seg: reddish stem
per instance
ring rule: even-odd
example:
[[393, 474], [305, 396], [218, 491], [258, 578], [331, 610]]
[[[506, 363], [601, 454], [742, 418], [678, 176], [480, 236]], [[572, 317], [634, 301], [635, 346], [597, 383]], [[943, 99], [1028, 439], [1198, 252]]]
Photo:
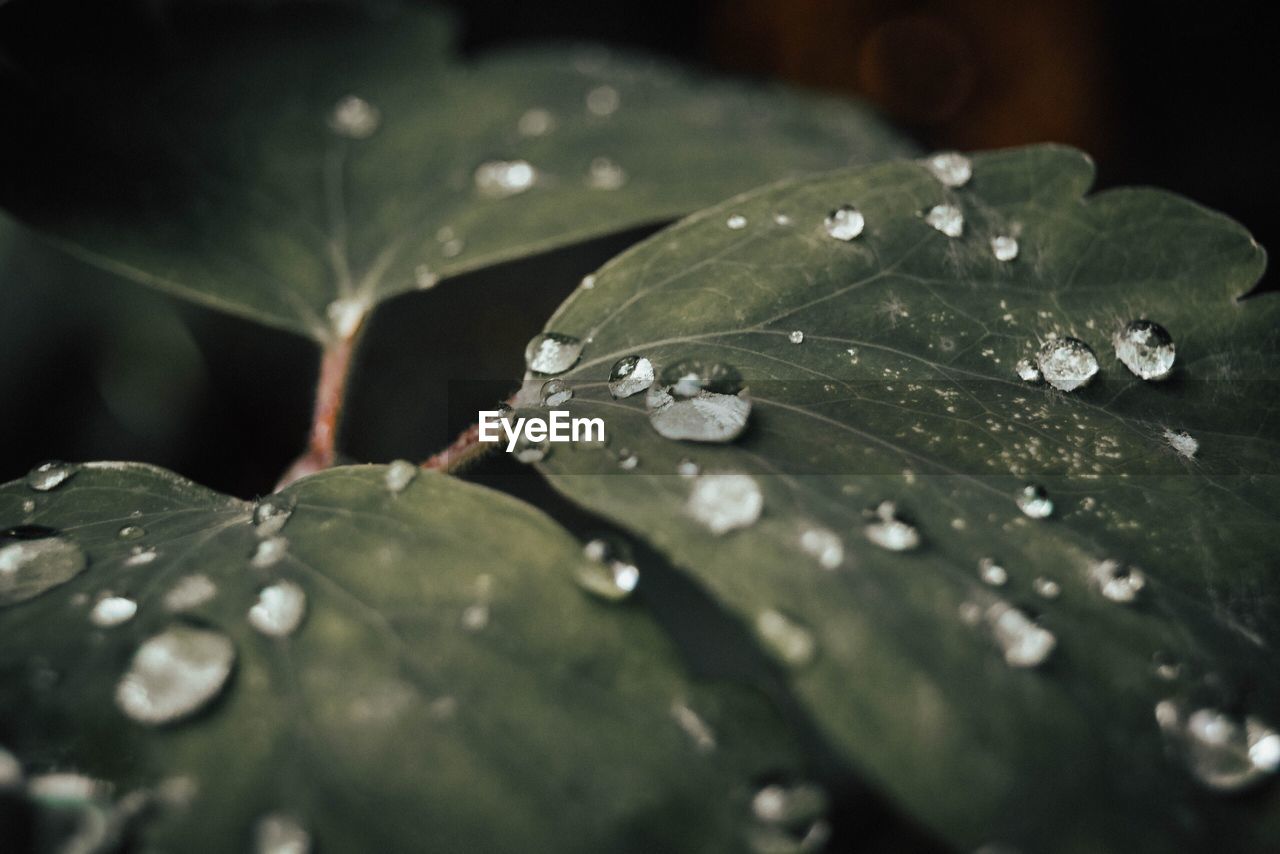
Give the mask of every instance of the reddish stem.
[[[487, 454], [494, 445], [479, 442], [479, 424], [473, 424], [468, 427], [445, 449], [435, 454], [422, 463], [422, 469], [435, 470], [451, 473], [458, 471]], [[513, 394], [505, 403], [513, 407], [519, 394]]]
[[337, 435], [359, 328], [350, 334], [325, 343], [316, 390], [315, 403], [307, 451], [297, 458], [281, 478], [276, 488], [280, 489], [307, 475], [332, 467], [335, 463]]

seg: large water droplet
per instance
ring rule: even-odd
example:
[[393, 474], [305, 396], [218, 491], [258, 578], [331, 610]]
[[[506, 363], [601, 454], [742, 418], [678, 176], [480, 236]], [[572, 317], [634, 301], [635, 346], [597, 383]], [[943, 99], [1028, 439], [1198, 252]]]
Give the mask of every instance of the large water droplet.
[[853, 205], [845, 204], [831, 211], [824, 220], [824, 226], [827, 234], [832, 238], [843, 241], [851, 241], [861, 235], [865, 227], [865, 217]]
[[744, 391], [734, 394], [724, 394], [703, 390], [689, 397], [675, 396], [669, 388], [654, 384], [648, 391], [645, 403], [650, 424], [659, 434], [668, 439], [707, 442], [727, 442], [737, 438], [745, 429], [751, 409], [751, 402]]
[[1234, 792], [1252, 787], [1280, 769], [1280, 734], [1258, 718], [1250, 716], [1243, 719], [1211, 708], [1190, 709], [1179, 701], [1163, 700], [1155, 706], [1156, 720], [1170, 745], [1182, 756], [1193, 776], [1205, 786], [1220, 792]]
[[374, 134], [380, 125], [381, 117], [379, 110], [367, 101], [355, 95], [347, 95], [336, 103], [329, 116], [329, 127], [336, 134], [353, 139], [366, 139]]
[[962, 186], [968, 182], [972, 175], [972, 165], [970, 159], [959, 152], [951, 151], [937, 152], [926, 159], [925, 164], [930, 171], [943, 185], [953, 188]]
[[618, 360], [611, 369], [608, 381], [608, 388], [613, 399], [622, 399], [632, 396], [649, 388], [654, 383], [655, 375], [653, 366], [649, 359], [638, 355], [630, 355]]
[[172, 612], [179, 612], [194, 609], [212, 600], [217, 595], [217, 588], [213, 581], [206, 575], [197, 573], [183, 577], [165, 594], [163, 602], [166, 609]]
[[799, 541], [801, 550], [815, 559], [823, 569], [833, 570], [840, 566], [844, 559], [844, 550], [843, 543], [837, 533], [822, 527], [811, 527], [802, 531]]
[[1071, 337], [1064, 337], [1047, 340], [1038, 352], [1037, 358], [1038, 366], [1043, 377], [1050, 385], [1062, 391], [1071, 391], [1089, 383], [1097, 373], [1099, 368], [1097, 359], [1091, 348], [1081, 340]]
[[535, 336], [526, 346], [525, 355], [526, 365], [529, 370], [539, 374], [550, 375], [562, 373], [574, 365], [580, 357], [583, 347], [582, 342], [577, 338], [552, 332], [545, 332]]
[[0, 546], [0, 606], [26, 601], [66, 582], [83, 572], [88, 564], [83, 550], [74, 541], [50, 532], [34, 539], [17, 539]]
[[1043, 519], [1048, 517], [1053, 513], [1055, 506], [1047, 491], [1043, 486], [1036, 484], [1025, 484], [1017, 493], [1015, 497], [1016, 504], [1020, 511], [1026, 516], [1033, 519]]
[[1137, 568], [1126, 566], [1117, 560], [1103, 560], [1095, 563], [1090, 567], [1089, 578], [1106, 599], [1123, 604], [1132, 603], [1146, 584], [1145, 575]]
[[285, 537], [275, 536], [260, 540], [250, 560], [251, 565], [256, 568], [267, 568], [276, 564], [287, 554], [288, 541]]
[[526, 160], [495, 160], [484, 162], [477, 167], [473, 176], [476, 189], [480, 195], [490, 198], [504, 198], [524, 192], [531, 188], [537, 180], [537, 170]]
[[627, 180], [627, 175], [623, 167], [608, 157], [598, 156], [591, 161], [587, 176], [587, 185], [593, 189], [610, 191], [619, 189], [625, 185]]
[[210, 702], [224, 687], [236, 657], [234, 646], [227, 636], [218, 631], [176, 624], [145, 641], [135, 653], [126, 672], [117, 685], [115, 697], [117, 705], [131, 719], [143, 724], [161, 725], [189, 716]]
[[77, 465], [56, 461], [48, 461], [34, 468], [26, 475], [26, 483], [32, 489], [43, 492], [51, 490], [61, 485], [74, 476], [79, 469]]
[[746, 474], [728, 473], [709, 473], [698, 476], [694, 481], [685, 509], [688, 515], [716, 535], [721, 535], [733, 530], [748, 527], [757, 521], [763, 509], [763, 495], [755, 479]]
[[816, 651], [816, 642], [811, 632], [800, 623], [777, 610], [768, 609], [758, 614], [755, 624], [756, 633], [764, 644], [780, 661], [791, 666], [803, 666], [812, 660]]
[[992, 238], [990, 242], [993, 255], [998, 261], [1005, 262], [1012, 261], [1017, 257], [1019, 250], [1018, 242], [1016, 238], [1010, 236], [1000, 235]]
[[552, 379], [544, 383], [541, 389], [541, 402], [544, 407], [556, 407], [565, 405], [574, 395], [573, 389], [564, 381], [560, 379]]
[[90, 612], [90, 620], [93, 625], [103, 628], [108, 628], [120, 625], [132, 619], [137, 612], [138, 607], [136, 602], [128, 598], [120, 596], [107, 596], [98, 600]]
[[590, 593], [609, 601], [619, 601], [628, 597], [635, 590], [640, 578], [639, 570], [632, 559], [628, 548], [620, 541], [604, 538], [590, 540], [583, 549], [587, 562], [579, 567], [576, 577], [579, 584]]
[[272, 813], [260, 818], [255, 825], [254, 834], [255, 854], [308, 854], [311, 850], [311, 838], [309, 833], [295, 817], [282, 813]]
[[394, 494], [402, 492], [416, 477], [418, 472], [418, 467], [407, 460], [400, 459], [392, 462], [388, 465], [385, 476], [385, 483], [388, 491]]
[[1056, 645], [1056, 637], [1049, 631], [1038, 625], [1022, 611], [1006, 603], [1001, 602], [994, 605], [987, 611], [986, 617], [995, 640], [1002, 652], [1005, 660], [1011, 667], [1034, 668], [1046, 661]]
[[950, 238], [957, 238], [962, 235], [964, 226], [964, 217], [959, 207], [949, 204], [938, 204], [929, 209], [925, 215], [925, 222], [941, 233]]
[[249, 610], [248, 619], [251, 625], [262, 634], [274, 637], [283, 637], [292, 634], [300, 624], [304, 616], [306, 608], [306, 593], [300, 586], [292, 581], [282, 580], [263, 588], [259, 593], [257, 601]]
[[906, 551], [916, 549], [921, 544], [921, 537], [916, 527], [897, 515], [897, 508], [894, 502], [884, 501], [879, 504], [873, 512], [874, 520], [867, 524], [864, 530], [866, 537], [874, 544], [891, 551]]
[[1169, 333], [1158, 324], [1143, 318], [1129, 322], [1112, 337], [1117, 358], [1133, 373], [1144, 380], [1163, 380], [1171, 374], [1175, 360], [1175, 345]]

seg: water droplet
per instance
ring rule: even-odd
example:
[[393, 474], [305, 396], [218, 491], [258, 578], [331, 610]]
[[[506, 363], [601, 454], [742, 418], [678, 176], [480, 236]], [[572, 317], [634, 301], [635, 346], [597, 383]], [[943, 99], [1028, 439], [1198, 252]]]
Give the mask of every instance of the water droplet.
[[1152, 668], [1156, 676], [1165, 681], [1173, 681], [1177, 679], [1181, 672], [1181, 666], [1166, 653], [1162, 651], [1158, 651], [1152, 655]]
[[259, 541], [253, 554], [250, 559], [251, 565], [256, 568], [267, 568], [276, 564], [287, 554], [288, 540], [280, 536], [274, 536]]
[[823, 850], [830, 836], [830, 827], [824, 817], [828, 807], [828, 798], [825, 791], [818, 785], [806, 782], [771, 783], [760, 788], [752, 798], [751, 805], [753, 824], [748, 830], [748, 845], [753, 854], [798, 854]]
[[1051, 600], [1056, 598], [1060, 595], [1061, 591], [1060, 585], [1054, 580], [1043, 577], [1038, 577], [1033, 582], [1033, 589], [1035, 593], [1043, 598]]
[[698, 360], [684, 360], [667, 366], [662, 370], [658, 383], [676, 397], [695, 397], [702, 389], [725, 395], [736, 394], [743, 389], [743, 381], [736, 369], [723, 363], [715, 363], [705, 364]]
[[1001, 601], [988, 609], [986, 616], [996, 642], [1000, 648], [1006, 661], [1010, 666], [1024, 668], [1036, 667], [1045, 662], [1056, 645], [1056, 637], [1049, 631], [1038, 625], [1022, 611]]
[[587, 563], [580, 566], [576, 575], [578, 583], [587, 591], [607, 601], [619, 601], [628, 597], [635, 589], [639, 581], [640, 574], [625, 543], [611, 538], [598, 538], [590, 541], [583, 547]]
[[580, 282], [580, 287], [585, 290], [593, 290], [596, 284], [596, 274], [588, 274], [583, 277]]
[[932, 227], [949, 238], [958, 238], [963, 234], [964, 221], [963, 214], [958, 207], [950, 204], [938, 204], [929, 209], [925, 215], [925, 222]]
[[418, 472], [418, 467], [407, 460], [400, 459], [392, 462], [388, 465], [385, 475], [385, 483], [388, 490], [394, 494], [400, 493], [414, 480]]
[[534, 441], [522, 432], [516, 439], [512, 454], [517, 461], [527, 464], [536, 463], [546, 458], [550, 453], [550, 441], [545, 438], [539, 441]]
[[972, 175], [972, 165], [970, 159], [957, 151], [945, 151], [933, 154], [924, 162], [928, 169], [943, 185], [953, 188], [961, 187], [969, 181]]
[[464, 611], [462, 617], [462, 625], [464, 629], [475, 632], [482, 630], [488, 626], [490, 619], [490, 610], [487, 603], [482, 602], [470, 605]]
[[574, 395], [574, 391], [565, 381], [558, 379], [552, 379], [544, 383], [541, 389], [541, 402], [544, 407], [557, 407], [566, 404]]
[[586, 95], [585, 101], [587, 109], [591, 114], [602, 117], [606, 117], [616, 112], [620, 105], [620, 93], [613, 87], [606, 84], [590, 89]]
[[748, 527], [757, 521], [763, 509], [763, 495], [755, 479], [746, 474], [728, 473], [709, 473], [698, 476], [694, 481], [685, 509], [688, 515], [718, 536], [733, 530]]
[[158, 556], [158, 550], [154, 547], [135, 546], [130, 554], [123, 562], [124, 567], [135, 567], [149, 564], [155, 560]]
[[93, 625], [103, 628], [108, 628], [120, 625], [132, 619], [138, 610], [137, 602], [122, 596], [107, 596], [97, 601], [90, 613], [90, 620]]
[[848, 242], [853, 240], [863, 233], [865, 226], [865, 217], [853, 205], [845, 204], [834, 209], [825, 217], [824, 226], [827, 234], [834, 239]]
[[717, 743], [714, 732], [704, 719], [687, 704], [677, 699], [673, 701], [670, 710], [672, 716], [678, 726], [689, 738], [698, 752], [704, 754], [709, 753], [715, 749]]
[[420, 290], [428, 290], [435, 287], [440, 282], [440, 275], [432, 270], [426, 263], [415, 266], [414, 275], [415, 286]]
[[548, 375], [563, 373], [575, 364], [580, 357], [583, 347], [582, 342], [577, 338], [552, 332], [545, 332], [537, 335], [526, 346], [525, 354], [526, 366], [532, 372]]
[[[86, 569], [88, 561], [84, 552], [74, 541], [57, 534], [50, 529], [41, 529], [47, 532], [34, 539], [19, 539], [0, 546], [0, 606], [27, 601], [74, 578]], [[12, 532], [6, 532], [9, 538], [13, 536]]]
[[697, 462], [689, 458], [682, 458], [677, 464], [676, 471], [679, 476], [686, 478], [696, 477], [700, 473], [701, 469]]
[[292, 634], [299, 626], [305, 614], [306, 606], [306, 593], [300, 586], [292, 581], [283, 580], [267, 586], [260, 590], [257, 600], [248, 613], [248, 619], [253, 628], [265, 635], [272, 637], [283, 637]]
[[1190, 711], [1186, 705], [1174, 700], [1163, 700], [1155, 706], [1155, 717], [1170, 746], [1180, 753], [1192, 774], [1203, 785], [1220, 792], [1236, 792], [1252, 787], [1280, 769], [1280, 734], [1255, 716], [1241, 718], [1210, 708], [1200, 708]]
[[804, 340], [804, 332], [801, 330], [792, 330], [787, 337], [791, 344], [801, 344]]
[[727, 219], [726, 224], [731, 230], [742, 230], [747, 224], [747, 220], [744, 215], [734, 214]]
[[1171, 374], [1175, 360], [1175, 345], [1169, 333], [1158, 324], [1143, 318], [1129, 322], [1112, 337], [1117, 358], [1134, 374], [1144, 380], [1155, 381], [1165, 379]]
[[184, 625], [175, 625], [145, 641], [134, 654], [127, 671], [118, 683], [115, 695], [117, 705], [127, 716], [140, 723], [152, 725], [166, 724], [191, 715], [212, 700], [225, 685], [235, 659], [235, 649], [230, 639], [221, 632]]
[[517, 131], [521, 136], [530, 137], [539, 137], [550, 133], [555, 127], [555, 118], [551, 112], [542, 108], [531, 108], [521, 115], [517, 124]]
[[292, 816], [281, 813], [272, 813], [260, 818], [255, 825], [254, 836], [255, 854], [309, 854], [312, 846], [310, 834], [298, 820]]
[[627, 175], [623, 167], [608, 157], [598, 156], [591, 161], [587, 176], [587, 185], [593, 189], [610, 191], [619, 189], [625, 185], [627, 180]]
[[347, 95], [336, 103], [329, 116], [329, 128], [338, 135], [357, 140], [367, 139], [375, 133], [380, 125], [381, 117], [379, 110], [367, 101], [355, 95]]
[[24, 499], [22, 503], [23, 512], [27, 514], [32, 514], [36, 510], [37, 504], [35, 499]]
[[21, 762], [9, 751], [0, 745], [0, 790], [17, 786], [22, 782], [23, 774]]
[[72, 806], [77, 807], [97, 799], [108, 790], [107, 784], [85, 775], [69, 771], [56, 771], [33, 776], [28, 780], [27, 793], [31, 798], [43, 804], [56, 807]]
[[352, 338], [363, 320], [368, 308], [367, 304], [361, 297], [343, 297], [331, 301], [326, 308], [326, 313], [336, 333], [343, 338]]
[[891, 551], [901, 552], [915, 549], [921, 544], [921, 538], [919, 532], [912, 524], [898, 517], [895, 502], [884, 501], [873, 511], [874, 521], [867, 524], [864, 530], [866, 537], [874, 544]]
[[627, 448], [621, 448], [618, 453], [618, 462], [619, 468], [628, 471], [636, 469], [640, 462], [639, 456]]
[[1036, 484], [1026, 484], [1020, 489], [1015, 497], [1015, 501], [1020, 511], [1026, 516], [1033, 519], [1045, 519], [1054, 512], [1054, 503], [1043, 486]]
[[1015, 370], [1020, 379], [1026, 382], [1040, 382], [1042, 379], [1042, 375], [1038, 366], [1029, 359], [1023, 358], [1016, 363]]
[[32, 489], [43, 492], [52, 490], [64, 483], [76, 474], [79, 469], [77, 465], [56, 461], [48, 461], [34, 468], [26, 475], [26, 483]]
[[776, 610], [768, 609], [758, 614], [755, 624], [756, 633], [768, 649], [782, 662], [795, 667], [803, 666], [812, 660], [816, 651], [816, 642], [810, 631], [798, 622]]
[[1119, 560], [1103, 560], [1095, 563], [1090, 567], [1089, 578], [1107, 600], [1123, 604], [1132, 603], [1146, 584], [1145, 576], [1139, 569], [1123, 565]]
[[473, 177], [477, 192], [483, 196], [496, 199], [505, 198], [525, 192], [534, 186], [538, 176], [537, 171], [527, 160], [494, 160], [482, 163], [476, 168]]
[[670, 388], [653, 385], [646, 395], [646, 409], [651, 426], [662, 436], [669, 439], [705, 442], [730, 442], [745, 430], [752, 404], [744, 391], [737, 394], [724, 394], [703, 390], [689, 397], [674, 396]]
[[1163, 436], [1167, 443], [1179, 454], [1189, 459], [1195, 456], [1199, 449], [1199, 442], [1187, 432], [1164, 429]]
[[784, 213], [776, 213], [773, 218], [776, 225], [783, 226], [789, 226], [792, 222], [792, 218], [788, 215]]
[[1071, 337], [1065, 337], [1047, 340], [1039, 351], [1037, 357], [1038, 366], [1043, 377], [1050, 385], [1062, 391], [1071, 391], [1089, 383], [1097, 373], [1099, 368], [1097, 359], [1091, 348], [1081, 340]]
[[1019, 244], [1015, 237], [1001, 235], [991, 238], [990, 245], [994, 256], [998, 261], [1005, 262], [1012, 261], [1017, 257], [1019, 250]]
[[281, 531], [290, 518], [297, 500], [291, 494], [277, 493], [260, 499], [254, 509], [253, 520], [258, 536], [263, 537], [273, 536]]
[[194, 609], [212, 600], [217, 594], [217, 588], [213, 581], [206, 575], [197, 573], [183, 577], [164, 596], [164, 604], [166, 609], [172, 612], [179, 612]]
[[820, 527], [806, 528], [800, 535], [800, 547], [803, 552], [816, 560], [823, 569], [833, 570], [840, 566], [844, 559], [844, 552], [843, 543], [836, 533], [828, 529]]
[[638, 355], [631, 355], [618, 360], [611, 369], [608, 381], [608, 386], [611, 396], [615, 399], [622, 399], [632, 396], [649, 388], [654, 383], [655, 375], [653, 366], [649, 359]]
[[979, 576], [984, 583], [994, 586], [1002, 586], [1007, 583], [1008, 575], [1006, 570], [991, 558], [984, 558], [979, 561], [978, 571]]
[[119, 529], [117, 533], [118, 538], [124, 540], [131, 540], [138, 539], [145, 536], [146, 532], [144, 528], [134, 525], [128, 525]]

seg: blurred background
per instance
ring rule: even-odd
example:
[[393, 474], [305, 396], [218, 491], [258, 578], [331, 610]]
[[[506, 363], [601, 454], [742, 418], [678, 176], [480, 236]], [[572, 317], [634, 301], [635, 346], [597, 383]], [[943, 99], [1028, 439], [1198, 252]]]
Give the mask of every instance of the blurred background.
[[[1068, 142], [1090, 152], [1098, 163], [1100, 187], [1148, 183], [1177, 191], [1242, 221], [1266, 247], [1277, 245], [1280, 158], [1262, 124], [1273, 108], [1274, 36], [1261, 3], [1155, 4], [1065, 0], [649, 0], [643, 3], [455, 0], [465, 54], [530, 41], [600, 41], [654, 52], [718, 73], [761, 78], [867, 99], [928, 148], [981, 149], [1044, 141]], [[57, 254], [18, 234], [22, 250], [0, 261], [0, 479], [16, 478], [43, 459], [129, 458], [159, 463], [218, 489], [245, 496], [266, 492], [304, 445], [316, 354], [306, 341], [202, 310], [97, 272], [69, 271]], [[373, 317], [352, 394], [345, 448], [356, 459], [425, 458], [474, 418], [474, 406], [451, 401], [444, 377], [494, 378], [493, 397], [521, 372], [523, 344], [583, 275], [651, 230], [641, 230], [465, 277], [427, 293], [405, 295]], [[90, 4], [42, 0], [0, 1], [0, 81], [25, 76], [24, 57], [40, 51], [75, 62], [82, 44], [127, 44], [141, 32], [163, 32], [173, 0], [120, 0]]]

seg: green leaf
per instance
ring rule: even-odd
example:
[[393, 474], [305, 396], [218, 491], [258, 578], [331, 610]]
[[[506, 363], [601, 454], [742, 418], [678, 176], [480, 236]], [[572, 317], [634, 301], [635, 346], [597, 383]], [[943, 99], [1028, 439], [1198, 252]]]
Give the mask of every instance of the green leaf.
[[[814, 641], [812, 660], [791, 670], [792, 685], [833, 744], [908, 810], [965, 851], [989, 842], [1042, 851], [1264, 849], [1280, 827], [1280, 786], [1235, 800], [1197, 782], [1209, 769], [1157, 726], [1155, 706], [1165, 699], [1280, 724], [1280, 687], [1273, 655], [1280, 638], [1280, 580], [1275, 571], [1280, 411], [1275, 392], [1280, 306], [1272, 295], [1239, 303], [1264, 270], [1264, 253], [1237, 223], [1168, 193], [1122, 188], [1084, 198], [1094, 170], [1084, 154], [1057, 146], [976, 155], [969, 183], [951, 190], [920, 163], [894, 162], [766, 187], [690, 217], [614, 260], [563, 305], [546, 328], [588, 342], [578, 364], [559, 377], [573, 387], [572, 414], [605, 418], [608, 447], [556, 446], [540, 466], [566, 496], [648, 538], [750, 625], [772, 610], [785, 615]], [[614, 361], [634, 353], [650, 358], [658, 371], [687, 359], [737, 368], [754, 403], [744, 435], [727, 445], [664, 440], [646, 418], [644, 393], [615, 402], [604, 387]], [[747, 472], [764, 495], [760, 521], [715, 537], [688, 510], [695, 481], [675, 474], [683, 457], [709, 472]], [[1014, 366], [1056, 333], [1088, 342], [1102, 366], [1093, 384], [1069, 393], [1020, 380]], [[1173, 376], [1144, 383], [1115, 358], [1111, 335], [1135, 317], [1166, 326], [1178, 347]], [[1056, 636], [1056, 647], [1039, 668], [1009, 666], [994, 626], [1010, 605]], [[922, 545], [901, 553], [878, 547], [865, 534], [883, 500], [914, 525]], [[1140, 568], [1147, 582], [1129, 606], [1102, 595], [1098, 561]], [[865, 215], [865, 232], [847, 243], [827, 235], [823, 217], [844, 203]], [[1045, 486], [1056, 510], [1045, 520], [1024, 516], [1014, 498], [1028, 481]], [[963, 211], [963, 234], [952, 239], [929, 225], [923, 213], [945, 202]], [[992, 587], [978, 578], [984, 558], [1005, 568], [1008, 584]], [[1017, 258], [997, 261], [989, 240], [1016, 234]], [[1058, 598], [1039, 595], [1037, 578], [1058, 584]], [[821, 532], [835, 534], [844, 551], [828, 547]]]
[[[661, 632], [641, 608], [593, 599], [573, 581], [587, 561], [575, 540], [530, 506], [442, 475], [421, 472], [398, 493], [388, 487], [389, 467], [342, 467], [303, 480], [264, 501], [293, 509], [277, 533], [254, 523], [255, 507], [143, 464], [89, 463], [47, 492], [17, 481], [0, 488], [0, 521], [10, 529], [0, 545], [0, 743], [22, 762], [29, 780], [49, 771], [75, 771], [110, 783], [116, 819], [152, 799], [136, 830], [148, 850], [245, 851], [259, 817], [278, 812], [296, 818], [324, 851], [423, 850], [721, 851], [733, 846], [748, 824], [751, 783], [760, 773], [795, 773], [794, 756], [771, 711], [756, 696], [688, 682]], [[162, 726], [144, 720], [164, 713], [173, 686], [121, 699], [121, 681], [143, 642], [177, 626], [229, 637], [235, 668], [211, 701]], [[293, 634], [275, 637], [252, 628], [249, 613], [263, 588], [284, 579], [306, 591], [305, 617]], [[137, 604], [136, 617], [106, 628], [91, 616], [107, 596], [125, 597]], [[22, 549], [40, 549], [40, 564], [25, 564]], [[52, 577], [70, 579], [40, 592]], [[88, 563], [77, 573], [76, 552]]]
[[[410, 9], [374, 19], [350, 10], [288, 4], [270, 11], [216, 15], [177, 12], [163, 55], [99, 63], [78, 77], [61, 68], [46, 69], [51, 82], [14, 109], [26, 132], [5, 145], [0, 202], [71, 249], [119, 273], [212, 305], [323, 340], [350, 327], [377, 302], [452, 274], [631, 226], [672, 218], [758, 182], [910, 152], [911, 147], [860, 106], [783, 90], [712, 82], [642, 57], [612, 56], [597, 49], [516, 50], [460, 65], [447, 54], [447, 27], [437, 15]], [[536, 169], [532, 187], [500, 198], [523, 184], [482, 192], [474, 175], [484, 163], [517, 161]], [[331, 130], [336, 103], [355, 94], [345, 133]]]

